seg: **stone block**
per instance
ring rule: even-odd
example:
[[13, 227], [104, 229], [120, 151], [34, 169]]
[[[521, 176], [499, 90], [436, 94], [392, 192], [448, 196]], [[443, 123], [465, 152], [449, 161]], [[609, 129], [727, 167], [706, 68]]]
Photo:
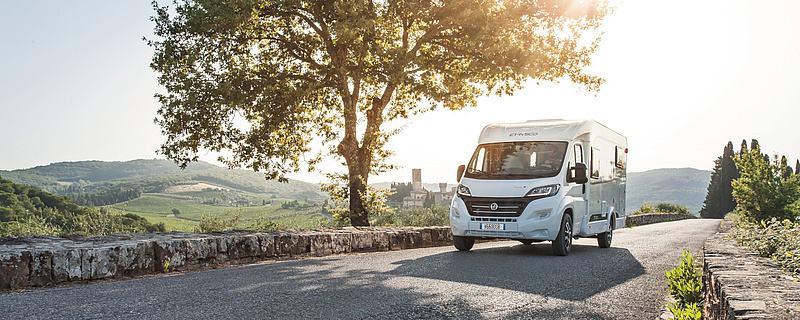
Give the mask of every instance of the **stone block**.
[[119, 247], [118, 261], [120, 266], [120, 276], [138, 276], [150, 274], [154, 268], [154, 256], [153, 247], [151, 242], [138, 241], [134, 243], [121, 244]]
[[307, 237], [305, 237], [296, 233], [282, 233], [277, 236], [279, 248], [279, 254], [283, 256], [295, 256], [304, 255], [310, 251], [307, 241]]
[[353, 233], [330, 233], [331, 241], [331, 254], [338, 254], [347, 253], [351, 252], [351, 244], [353, 237]]
[[0, 275], [0, 288], [7, 289], [16, 289], [16, 288], [29, 286], [28, 278], [31, 272], [29, 268], [31, 261], [31, 256], [30, 252], [24, 251], [22, 252], [6, 252], [0, 253]]
[[308, 254], [315, 256], [323, 256], [332, 254], [332, 243], [331, 234], [322, 233], [318, 234], [313, 234], [301, 235], [306, 238], [308, 243], [309, 250]]
[[31, 251], [31, 259], [29, 280], [31, 286], [44, 286], [48, 284], [53, 284], [57, 283], [53, 273], [53, 253], [50, 251]]
[[359, 252], [382, 251], [389, 250], [389, 239], [386, 232], [370, 231], [363, 231], [359, 230], [351, 234], [351, 252]]
[[275, 235], [271, 233], [259, 233], [257, 237], [259, 245], [259, 257], [263, 259], [269, 258], [277, 256], [275, 237]]

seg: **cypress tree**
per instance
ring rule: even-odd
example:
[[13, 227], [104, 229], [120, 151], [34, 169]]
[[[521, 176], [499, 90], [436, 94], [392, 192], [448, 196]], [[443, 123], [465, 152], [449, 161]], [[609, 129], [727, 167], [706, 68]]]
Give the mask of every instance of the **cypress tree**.
[[[722, 218], [729, 212], [733, 211], [736, 205], [732, 195], [733, 189], [731, 185], [732, 181], [739, 178], [739, 172], [733, 160], [734, 154], [732, 142], [728, 142], [721, 156], [715, 162], [715, 167], [712, 173], [704, 205], [700, 212], [701, 217], [706, 218]], [[742, 144], [745, 149], [747, 144]]]
[[756, 139], [752, 139], [751, 142], [750, 146], [750, 150], [754, 150], [758, 148], [760, 149], [760, 147], [758, 141]]
[[739, 155], [740, 155], [744, 154], [748, 152], [747, 144], [746, 140], [743, 139], [740, 150], [738, 154]]
[[800, 159], [798, 160], [797, 160], [794, 173], [796, 175], [800, 174]]
[[793, 171], [792, 166], [788, 165], [788, 161], [784, 155], [783, 157], [782, 155], [780, 164], [785, 169], [781, 177], [785, 180], [789, 179], [793, 175]]

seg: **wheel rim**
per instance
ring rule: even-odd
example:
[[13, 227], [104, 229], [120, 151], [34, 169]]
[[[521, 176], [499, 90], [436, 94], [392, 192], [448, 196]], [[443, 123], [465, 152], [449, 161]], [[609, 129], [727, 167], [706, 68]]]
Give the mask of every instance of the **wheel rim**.
[[564, 248], [568, 250], [570, 248], [571, 244], [571, 224], [568, 219], [566, 221], [565, 219], [564, 230], [564, 236], [563, 240]]
[[609, 230], [606, 235], [606, 240], [609, 244], [611, 242], [612, 238], [612, 234], [613, 230]]

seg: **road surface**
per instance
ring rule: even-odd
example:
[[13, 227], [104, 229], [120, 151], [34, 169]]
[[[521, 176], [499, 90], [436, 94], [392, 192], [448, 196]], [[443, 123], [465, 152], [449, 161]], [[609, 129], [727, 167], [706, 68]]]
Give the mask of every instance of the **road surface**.
[[354, 254], [264, 263], [246, 266], [94, 284], [69, 286], [0, 295], [0, 318], [79, 319], [185, 319], [208, 318], [239, 319], [457, 319], [654, 319], [660, 316], [667, 294], [663, 271], [679, 265], [681, 250], [689, 250], [699, 256], [704, 239], [715, 233], [721, 220], [684, 220], [616, 230], [611, 248], [601, 250], [594, 239], [579, 239], [574, 242], [572, 251], [568, 257], [553, 256], [549, 241], [527, 246], [513, 240], [476, 244], [471, 252], [458, 252], [452, 246], [398, 251]]

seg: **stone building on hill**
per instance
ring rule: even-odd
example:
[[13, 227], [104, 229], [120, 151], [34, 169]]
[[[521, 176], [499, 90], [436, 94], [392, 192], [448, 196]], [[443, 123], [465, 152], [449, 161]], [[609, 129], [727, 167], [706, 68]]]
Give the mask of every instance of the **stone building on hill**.
[[447, 191], [447, 183], [439, 183], [439, 192], [434, 192], [426, 190], [422, 187], [421, 169], [412, 169], [412, 189], [409, 196], [403, 198], [403, 207], [424, 207], [427, 203], [445, 206], [445, 205], [449, 205], [455, 192], [455, 187]]

